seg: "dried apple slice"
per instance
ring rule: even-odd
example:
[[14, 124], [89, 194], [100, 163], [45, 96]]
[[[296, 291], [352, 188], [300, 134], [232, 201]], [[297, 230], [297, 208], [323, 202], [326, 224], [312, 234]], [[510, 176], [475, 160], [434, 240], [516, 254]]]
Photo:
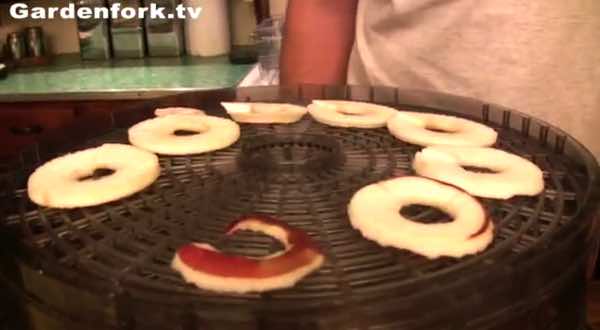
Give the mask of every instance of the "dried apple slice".
[[197, 115], [205, 115], [205, 112], [201, 110], [193, 108], [185, 107], [169, 107], [165, 108], [159, 108], [155, 110], [154, 114], [158, 117], [162, 117], [170, 115], [178, 114]]
[[[355, 193], [348, 206], [350, 224], [366, 238], [376, 242], [382, 246], [388, 246], [411, 251], [431, 259], [442, 257], [450, 257], [459, 258], [467, 255], [479, 253], [488, 247], [493, 242], [494, 227], [493, 223], [478, 200], [459, 189], [430, 179], [411, 176], [403, 176], [365, 186]], [[453, 221], [440, 223], [424, 223], [414, 221], [404, 216], [399, 212], [402, 208], [416, 204], [422, 204], [442, 210], [452, 217]]]
[[232, 223], [225, 234], [230, 236], [241, 230], [246, 230], [264, 233], [280, 241], [285, 247], [284, 251], [260, 258], [252, 258], [224, 253], [205, 243], [192, 243], [185, 245], [178, 249], [172, 262], [172, 267], [179, 272], [187, 282], [192, 283], [203, 289], [220, 292], [244, 293], [249, 292], [260, 292], [290, 287], [294, 285], [301, 279], [321, 266], [324, 260], [324, 256], [314, 242], [304, 231], [294, 228], [279, 220], [265, 216], [252, 215], [244, 217]]
[[[435, 146], [425, 148], [414, 155], [413, 167], [417, 174], [426, 177], [456, 186], [474, 196], [501, 199], [509, 199], [516, 195], [536, 196], [544, 190], [544, 177], [543, 172], [536, 164], [525, 158], [499, 149], [480, 147]], [[492, 173], [484, 173], [472, 171], [465, 168], [467, 166], [473, 166], [488, 169]]]
[[287, 124], [297, 122], [307, 113], [307, 109], [304, 107], [292, 104], [280, 103], [267, 103], [257, 102], [253, 103], [249, 102], [222, 102], [221, 104], [234, 121], [241, 123], [266, 124]]
[[339, 100], [314, 100], [308, 107], [308, 112], [315, 120], [326, 125], [340, 127], [369, 128], [375, 128], [384, 127], [386, 123], [397, 111], [393, 108], [377, 104], [362, 102]]

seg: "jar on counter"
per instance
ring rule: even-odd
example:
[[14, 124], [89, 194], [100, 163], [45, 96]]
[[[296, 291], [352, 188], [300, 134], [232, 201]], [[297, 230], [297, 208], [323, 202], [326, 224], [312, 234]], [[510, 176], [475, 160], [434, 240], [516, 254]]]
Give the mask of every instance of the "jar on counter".
[[7, 35], [6, 48], [7, 53], [8, 57], [14, 60], [18, 60], [22, 59], [26, 57], [26, 50], [25, 39], [23, 33], [19, 32], [12, 32]]
[[42, 28], [38, 26], [30, 27], [25, 29], [26, 52], [28, 56], [33, 57], [40, 57], [45, 55], [45, 45], [44, 34]]

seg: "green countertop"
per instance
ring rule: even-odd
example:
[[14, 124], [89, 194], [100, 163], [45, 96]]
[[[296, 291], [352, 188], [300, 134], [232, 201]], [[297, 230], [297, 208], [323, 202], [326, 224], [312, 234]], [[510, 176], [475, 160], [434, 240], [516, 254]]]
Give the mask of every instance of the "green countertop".
[[98, 62], [80, 61], [78, 54], [56, 56], [50, 65], [30, 68], [19, 68], [11, 71], [6, 79], [0, 81], [0, 102], [102, 99], [129, 99], [161, 96], [182, 92], [224, 88], [236, 86], [239, 82], [251, 69], [253, 65], [231, 65], [226, 57], [200, 58], [193, 57], [173, 58], [152, 58]]

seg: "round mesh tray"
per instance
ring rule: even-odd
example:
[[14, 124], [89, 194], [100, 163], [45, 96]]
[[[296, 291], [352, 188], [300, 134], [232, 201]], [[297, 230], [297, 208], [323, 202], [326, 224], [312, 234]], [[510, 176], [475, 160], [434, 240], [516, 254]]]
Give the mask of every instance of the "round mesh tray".
[[[597, 166], [589, 153], [565, 133], [542, 122], [502, 107], [451, 95], [381, 88], [303, 86], [298, 88], [253, 88], [184, 95], [145, 103], [101, 121], [82, 124], [26, 152], [17, 161], [4, 163], [0, 183], [2, 190], [3, 280], [23, 306], [26, 323], [34, 329], [69, 328], [162, 329], [497, 329], [574, 329], [583, 325], [583, 276], [597, 198]], [[430, 260], [405, 251], [382, 247], [365, 239], [348, 224], [346, 206], [354, 191], [372, 182], [412, 172], [411, 159], [420, 148], [394, 139], [385, 129], [345, 129], [323, 126], [308, 117], [293, 125], [242, 125], [241, 139], [230, 148], [206, 154], [180, 157], [160, 157], [162, 175], [151, 187], [132, 197], [97, 207], [63, 210], [38, 207], [28, 200], [25, 187], [28, 174], [42, 162], [63, 153], [109, 142], [126, 142], [126, 127], [151, 115], [155, 106], [182, 105], [202, 107], [211, 114], [224, 115], [217, 100], [281, 101], [305, 104], [316, 98], [348, 99], [380, 103], [406, 110], [448, 113], [483, 122], [500, 132], [497, 147], [528, 158], [543, 169], [546, 188], [540, 196], [496, 200], [481, 199], [495, 224], [495, 242], [483, 253], [459, 259], [445, 258]], [[270, 214], [306, 231], [321, 245], [328, 258], [323, 267], [293, 288], [261, 294], [225, 295], [199, 290], [185, 283], [169, 266], [176, 248], [190, 241], [208, 242], [224, 250], [251, 256], [266, 255], [282, 248], [278, 243], [265, 236], [243, 233], [224, 240], [223, 231], [231, 220], [245, 213]], [[401, 211], [417, 221], [447, 221], [445, 214], [421, 205]]]

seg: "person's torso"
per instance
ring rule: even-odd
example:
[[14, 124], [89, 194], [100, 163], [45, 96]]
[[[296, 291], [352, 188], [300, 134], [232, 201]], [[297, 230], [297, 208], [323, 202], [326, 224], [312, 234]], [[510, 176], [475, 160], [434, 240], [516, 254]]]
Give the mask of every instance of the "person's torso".
[[511, 107], [548, 121], [568, 131], [587, 145], [600, 157], [600, 111], [600, 1], [588, 0], [361, 0], [358, 9], [355, 47], [351, 56], [348, 77], [348, 83], [395, 86], [410, 89], [426, 89], [474, 97]]

